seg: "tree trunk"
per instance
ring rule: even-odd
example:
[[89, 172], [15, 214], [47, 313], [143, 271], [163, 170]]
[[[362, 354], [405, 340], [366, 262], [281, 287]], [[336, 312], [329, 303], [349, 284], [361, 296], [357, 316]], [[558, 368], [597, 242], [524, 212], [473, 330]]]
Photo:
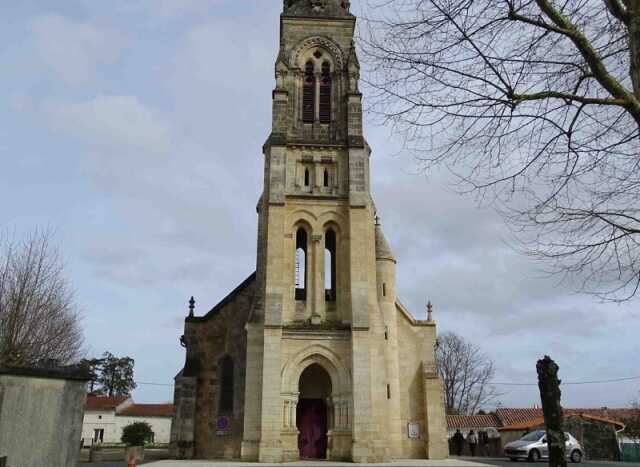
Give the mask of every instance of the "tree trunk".
[[545, 355], [544, 359], [539, 360], [536, 366], [538, 377], [538, 381], [546, 430], [549, 455], [549, 467], [567, 467], [565, 455], [565, 442], [563, 426], [563, 414], [560, 402], [561, 398], [560, 381], [557, 376], [559, 366], [549, 357]]

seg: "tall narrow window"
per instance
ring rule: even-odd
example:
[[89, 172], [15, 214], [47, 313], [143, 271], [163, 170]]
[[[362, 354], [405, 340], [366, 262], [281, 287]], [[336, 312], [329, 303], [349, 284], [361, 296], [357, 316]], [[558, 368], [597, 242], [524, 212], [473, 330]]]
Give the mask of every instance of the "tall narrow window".
[[296, 279], [295, 300], [306, 300], [306, 289], [307, 281], [306, 276], [307, 254], [307, 233], [303, 228], [299, 228], [296, 235]]
[[329, 123], [331, 119], [331, 81], [330, 64], [327, 62], [323, 62], [321, 70], [320, 88], [319, 99], [319, 117], [321, 123]]
[[234, 387], [234, 364], [232, 358], [225, 354], [220, 363], [221, 367], [220, 369], [221, 383], [220, 388], [219, 411], [221, 413], [233, 413]]
[[329, 187], [329, 174], [327, 169], [324, 170], [323, 185], [325, 187]]
[[308, 61], [305, 68], [303, 87], [303, 122], [308, 123], [313, 123], [315, 119], [315, 107], [316, 85], [316, 81], [313, 62]]
[[336, 234], [332, 229], [328, 229], [325, 234], [325, 300], [328, 301], [336, 301]]
[[307, 186], [307, 188], [310, 184], [310, 176], [309, 169], [305, 169], [304, 178], [304, 186]]

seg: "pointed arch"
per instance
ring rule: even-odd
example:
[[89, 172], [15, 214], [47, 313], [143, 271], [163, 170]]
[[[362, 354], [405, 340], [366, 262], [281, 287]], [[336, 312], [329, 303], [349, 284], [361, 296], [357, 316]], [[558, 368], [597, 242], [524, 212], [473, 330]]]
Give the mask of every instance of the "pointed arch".
[[[316, 82], [315, 71], [313, 62], [310, 60], [305, 65], [303, 84], [303, 101], [302, 108], [303, 106], [302, 114], [304, 123], [313, 123], [315, 120], [315, 114]], [[309, 186], [306, 182], [304, 186]]]
[[320, 80], [319, 91], [319, 119], [321, 123], [330, 123], [331, 119], [331, 110], [332, 88], [331, 67], [328, 61], [322, 63]]
[[228, 355], [224, 355], [220, 361], [219, 366], [220, 387], [219, 404], [218, 410], [220, 414], [229, 414], [233, 413], [234, 399], [234, 364], [233, 359]]
[[295, 266], [295, 299], [301, 301], [305, 301], [307, 296], [308, 260], [308, 235], [306, 229], [300, 225], [296, 232]]
[[336, 264], [337, 240], [335, 231], [330, 226], [325, 232], [325, 301], [330, 302], [334, 302], [336, 299]]

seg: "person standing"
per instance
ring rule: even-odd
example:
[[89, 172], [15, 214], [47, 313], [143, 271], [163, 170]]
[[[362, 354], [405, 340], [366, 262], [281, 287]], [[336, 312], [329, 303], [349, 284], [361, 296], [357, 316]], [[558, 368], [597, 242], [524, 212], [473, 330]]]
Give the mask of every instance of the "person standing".
[[474, 430], [470, 430], [469, 434], [467, 437], [467, 442], [468, 442], [472, 458], [473, 457], [475, 457], [476, 448], [478, 441], [478, 437]]
[[452, 438], [455, 450], [455, 452], [457, 456], [461, 456], [462, 454], [462, 450], [464, 442], [464, 437], [458, 428]]

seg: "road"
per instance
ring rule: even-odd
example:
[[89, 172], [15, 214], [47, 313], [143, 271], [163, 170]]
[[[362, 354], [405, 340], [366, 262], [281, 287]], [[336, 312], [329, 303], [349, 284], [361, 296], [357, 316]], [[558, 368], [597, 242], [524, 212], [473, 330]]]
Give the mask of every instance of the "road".
[[[476, 462], [493, 465], [497, 467], [543, 467], [548, 465], [548, 461], [544, 460], [537, 463], [520, 461], [516, 462], [511, 461], [505, 458], [493, 458], [471, 457], [464, 457], [460, 459]], [[640, 467], [640, 463], [628, 463], [604, 461], [585, 461], [580, 464], [567, 463], [568, 467], [576, 466], [587, 467]]]
[[[537, 463], [518, 461], [520, 462], [513, 462], [507, 459], [497, 458], [467, 457], [454, 457], [451, 459], [457, 459], [491, 465], [498, 467], [544, 467], [548, 465], [547, 461], [541, 461]], [[574, 464], [568, 463], [568, 467], [576, 466], [585, 467], [640, 467], [640, 463], [627, 463], [603, 461], [586, 461], [580, 464]], [[126, 467], [126, 462], [102, 462], [100, 463], [80, 463], [77, 467]], [[323, 462], [318, 464], [322, 466]], [[398, 463], [399, 467], [402, 464]]]

